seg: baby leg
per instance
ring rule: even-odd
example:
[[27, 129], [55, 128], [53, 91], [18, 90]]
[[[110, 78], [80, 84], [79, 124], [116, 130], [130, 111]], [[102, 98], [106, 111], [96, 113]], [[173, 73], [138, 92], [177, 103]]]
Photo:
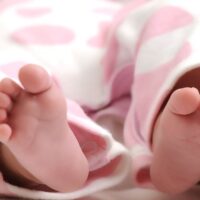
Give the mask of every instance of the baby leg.
[[5, 79], [0, 82], [0, 140], [3, 144], [2, 149], [2, 159], [5, 165], [18, 174], [34, 181], [44, 184], [53, 189], [58, 191], [65, 192], [74, 190], [83, 185], [87, 178], [88, 172], [88, 163], [74, 135], [67, 124], [66, 113], [67, 111], [65, 98], [61, 91], [50, 77], [47, 72], [40, 67], [33, 65], [27, 65], [22, 68], [19, 73], [19, 79], [23, 87], [23, 88], [18, 85], [10, 79]]

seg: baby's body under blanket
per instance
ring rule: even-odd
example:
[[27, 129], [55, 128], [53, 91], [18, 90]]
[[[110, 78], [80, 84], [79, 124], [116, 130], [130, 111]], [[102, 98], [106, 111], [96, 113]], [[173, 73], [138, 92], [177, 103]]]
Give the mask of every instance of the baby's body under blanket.
[[[148, 173], [152, 160], [152, 153], [150, 140], [152, 127], [161, 105], [170, 92], [178, 78], [185, 72], [198, 66], [200, 62], [200, 43], [199, 6], [194, 6], [197, 0], [78, 0], [1, 0], [0, 5], [0, 78], [7, 76], [18, 82], [17, 74], [21, 66], [28, 63], [39, 64], [47, 68], [52, 77], [59, 82], [67, 98], [68, 112], [68, 121], [88, 161], [90, 169], [89, 177], [85, 186], [77, 191], [67, 194], [40, 192], [31, 190], [7, 183], [0, 173], [0, 193], [34, 199], [75, 199], [86, 200], [86, 196], [90, 195], [89, 200], [96, 199], [126, 199], [125, 195], [137, 200], [148, 197], [156, 198], [160, 195], [153, 192], [134, 189], [128, 192], [99, 192], [125, 184], [131, 187], [153, 187]], [[145, 170], [144, 176], [140, 179], [137, 175]], [[196, 192], [186, 194], [195, 199]]]

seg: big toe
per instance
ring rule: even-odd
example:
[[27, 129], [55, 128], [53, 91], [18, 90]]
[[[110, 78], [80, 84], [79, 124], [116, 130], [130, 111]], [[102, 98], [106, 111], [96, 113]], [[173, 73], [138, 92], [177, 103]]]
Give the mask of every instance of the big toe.
[[19, 78], [24, 88], [27, 92], [35, 94], [35, 93], [39, 93], [45, 91], [49, 89], [51, 85], [51, 79], [47, 71], [45, 70], [41, 67], [37, 65], [28, 64], [30, 65], [26, 65], [21, 68], [19, 74]]
[[200, 102], [200, 96], [198, 90], [195, 88], [180, 88], [182, 89], [175, 90], [172, 94], [168, 102], [167, 107], [172, 113], [182, 115], [187, 115], [192, 113], [198, 109]]

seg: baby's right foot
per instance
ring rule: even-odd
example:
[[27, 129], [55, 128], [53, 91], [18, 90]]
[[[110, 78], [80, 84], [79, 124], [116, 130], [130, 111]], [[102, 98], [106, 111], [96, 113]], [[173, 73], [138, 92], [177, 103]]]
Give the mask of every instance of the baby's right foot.
[[[20, 171], [13, 166], [13, 162], [18, 164], [32, 175], [37, 180], [55, 190], [63, 192], [75, 190], [85, 182], [88, 174], [88, 163], [74, 135], [67, 124], [66, 115], [66, 102], [63, 94], [44, 69], [34, 65], [27, 65], [20, 70], [19, 77], [20, 81], [24, 88], [22, 88], [10, 79], [5, 79], [0, 82], [0, 141], [4, 143], [3, 152], [4, 162], [13, 170], [18, 172]], [[7, 155], [11, 152], [16, 160], [11, 162], [8, 157], [4, 156], [7, 151]], [[27, 174], [22, 172], [22, 175]]]
[[168, 102], [163, 111], [160, 115], [156, 123], [153, 135], [153, 154], [154, 152], [153, 162], [151, 168], [151, 177], [154, 184], [157, 188], [164, 192], [171, 193], [178, 193], [183, 192], [190, 188], [197, 183], [200, 179], [200, 96], [198, 90], [194, 88], [183, 88], [177, 90], [173, 92]]

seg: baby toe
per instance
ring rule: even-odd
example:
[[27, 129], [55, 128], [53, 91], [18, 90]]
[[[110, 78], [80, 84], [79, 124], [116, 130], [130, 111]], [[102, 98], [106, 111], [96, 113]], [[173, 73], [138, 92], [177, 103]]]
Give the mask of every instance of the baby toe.
[[175, 114], [186, 115], [190, 114], [196, 111], [199, 106], [200, 102], [200, 96], [198, 90], [195, 88], [180, 88], [182, 89], [175, 90], [172, 94], [168, 102], [167, 107], [171, 112]]
[[13, 103], [11, 99], [7, 94], [0, 92], [0, 106], [1, 110], [2, 108], [8, 110], [6, 111], [10, 111], [13, 105]]
[[11, 127], [7, 124], [0, 124], [0, 140], [2, 143], [6, 143], [9, 139], [11, 135], [12, 131]]
[[0, 92], [2, 92], [6, 94], [12, 98], [13, 99], [14, 99], [18, 96], [21, 91], [21, 87], [16, 83], [12, 80], [8, 78], [3, 79], [0, 83]]

